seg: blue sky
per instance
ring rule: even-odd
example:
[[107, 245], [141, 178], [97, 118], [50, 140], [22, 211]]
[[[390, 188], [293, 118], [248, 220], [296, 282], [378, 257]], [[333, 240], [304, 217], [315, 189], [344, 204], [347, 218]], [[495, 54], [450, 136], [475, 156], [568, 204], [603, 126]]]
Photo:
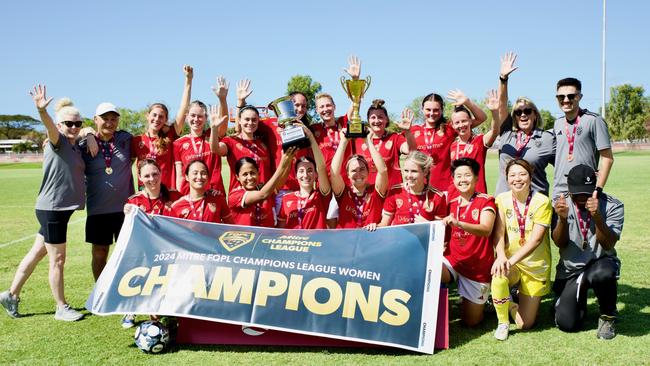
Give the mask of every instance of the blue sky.
[[[1, 5], [0, 37], [3, 50], [0, 62], [0, 114], [37, 114], [27, 93], [33, 83], [46, 82], [50, 96], [70, 96], [86, 117], [91, 117], [97, 104], [108, 100], [121, 107], [139, 109], [152, 102], [164, 101], [175, 114], [182, 91], [182, 64], [191, 64], [195, 69], [193, 97], [209, 103], [215, 101], [210, 89], [217, 75], [224, 75], [231, 83], [230, 105], [235, 104], [234, 87], [238, 79], [246, 77], [252, 79], [254, 92], [249, 101], [260, 105], [284, 94], [288, 78], [297, 74], [309, 74], [334, 96], [342, 114], [348, 103], [339, 83], [348, 55], [354, 54], [362, 58], [362, 76], [371, 75], [373, 79], [362, 111], [374, 97], [385, 99], [390, 112], [398, 113], [416, 97], [433, 91], [446, 94], [451, 88], [459, 88], [472, 98], [483, 98], [488, 89], [496, 87], [500, 56], [510, 49], [519, 54], [519, 67], [511, 79], [511, 100], [520, 95], [531, 97], [538, 105], [558, 116], [559, 110], [554, 99], [556, 80], [572, 75], [583, 81], [583, 106], [596, 111], [600, 106], [602, 2], [582, 0], [441, 2], [437, 1], [219, 1], [170, 2], [162, 1], [40, 1], [10, 1]], [[650, 10], [649, 1], [608, 1], [607, 86], [625, 83], [650, 87], [648, 31], [644, 25]]]

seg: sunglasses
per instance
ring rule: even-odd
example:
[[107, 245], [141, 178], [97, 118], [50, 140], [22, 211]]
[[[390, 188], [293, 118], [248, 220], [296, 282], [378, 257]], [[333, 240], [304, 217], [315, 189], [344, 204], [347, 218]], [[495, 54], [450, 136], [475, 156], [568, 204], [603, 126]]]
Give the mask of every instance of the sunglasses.
[[566, 97], [569, 101], [573, 101], [576, 97], [580, 95], [581, 94], [565, 94], [567, 95], [561, 94], [557, 94], [556, 97], [558, 101], [559, 102], [563, 102], [565, 99]]
[[83, 122], [81, 121], [66, 121], [62, 122], [69, 128], [72, 128], [73, 126], [79, 128], [81, 127]]
[[523, 109], [517, 109], [513, 111], [514, 116], [519, 117], [523, 114], [527, 115], [531, 115], [533, 113], [533, 109], [531, 108], [525, 108]]

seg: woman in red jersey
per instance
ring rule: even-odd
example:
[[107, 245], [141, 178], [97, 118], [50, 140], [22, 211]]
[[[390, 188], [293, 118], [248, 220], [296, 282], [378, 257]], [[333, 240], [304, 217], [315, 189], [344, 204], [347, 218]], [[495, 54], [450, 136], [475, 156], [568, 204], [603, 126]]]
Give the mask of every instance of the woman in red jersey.
[[[442, 97], [434, 92], [424, 97], [422, 104], [422, 111], [425, 121], [424, 125], [416, 126], [412, 127], [412, 132], [416, 141], [417, 150], [421, 151], [433, 158], [429, 184], [438, 190], [443, 191], [447, 189], [452, 181], [450, 174], [450, 147], [455, 138], [457, 133], [444, 117], [444, 102]], [[487, 119], [485, 113], [459, 90], [453, 90], [448, 93], [448, 98], [452, 100], [454, 105], [459, 106], [465, 106], [470, 110], [474, 117], [471, 121], [471, 127], [473, 128], [479, 125]]]
[[189, 189], [189, 193], [172, 204], [170, 216], [198, 221], [220, 223], [232, 224], [232, 216], [226, 202], [225, 196], [217, 191], [209, 189], [209, 172], [207, 164], [201, 160], [195, 160], [188, 164], [185, 171], [185, 178], [188, 183]]
[[446, 199], [443, 193], [428, 184], [433, 158], [419, 151], [411, 151], [405, 160], [403, 169], [404, 183], [393, 186], [389, 192], [384, 204], [381, 222], [378, 226], [389, 226], [430, 221], [437, 219], [441, 219], [447, 215]]
[[232, 172], [239, 184], [235, 188], [230, 190], [228, 197], [228, 204], [233, 216], [233, 222], [237, 225], [255, 226], [264, 227], [275, 227], [275, 216], [274, 212], [275, 198], [274, 196], [277, 191], [284, 183], [290, 171], [296, 150], [295, 148], [290, 148], [283, 154], [278, 168], [268, 182], [262, 186], [259, 179], [260, 176], [257, 161], [250, 157], [242, 157], [235, 163], [235, 167]]
[[162, 171], [157, 161], [150, 158], [146, 158], [137, 163], [138, 178], [143, 185], [143, 189], [129, 198], [124, 209], [125, 214], [128, 214], [135, 206], [148, 214], [165, 215], [169, 217], [172, 203], [181, 197], [180, 193], [174, 190], [169, 190], [166, 185], [162, 182]]
[[[400, 154], [406, 154], [415, 149], [415, 141], [410, 131], [413, 119], [413, 114], [410, 110], [405, 109], [402, 114], [402, 120], [397, 124], [403, 133], [393, 133], [386, 130], [389, 123], [388, 113], [384, 105], [384, 101], [380, 99], [375, 99], [372, 103], [368, 110], [367, 115], [369, 129], [374, 136], [372, 140], [376, 150], [380, 153], [384, 160], [388, 170], [389, 185], [399, 184], [402, 180], [399, 162]], [[365, 158], [369, 165], [369, 173], [368, 182], [375, 185], [375, 178], [377, 174], [377, 169], [374, 164], [368, 148], [368, 142], [364, 139], [356, 139], [353, 153], [359, 154]]]
[[331, 190], [324, 159], [317, 142], [309, 129], [303, 126], [306, 135], [309, 139], [314, 158], [303, 156], [297, 159], [295, 166], [295, 172], [299, 186], [299, 190], [288, 193], [282, 197], [280, 209], [278, 216], [278, 227], [294, 229], [327, 229], [326, 216], [331, 198]]
[[347, 159], [346, 168], [347, 175], [350, 183], [347, 187], [341, 174], [341, 167], [346, 153], [349, 141], [345, 136], [345, 128], [340, 133], [340, 142], [333, 158], [330, 173], [332, 189], [339, 207], [338, 228], [360, 228], [372, 224], [376, 225], [381, 219], [381, 212], [388, 188], [388, 171], [383, 159], [373, 144], [374, 133], [369, 133], [366, 140], [366, 145], [371, 156], [377, 172], [374, 184], [368, 183], [369, 169], [369, 164], [362, 155], [354, 154]]
[[[136, 158], [136, 164], [145, 159], [153, 159], [157, 162], [161, 172], [161, 181], [168, 189], [173, 189], [175, 184], [173, 142], [181, 135], [185, 120], [185, 116], [184, 112], [187, 108], [189, 103], [189, 96], [193, 75], [193, 68], [185, 64], [183, 68], [185, 77], [184, 90], [180, 108], [172, 127], [167, 125], [169, 114], [167, 106], [162, 103], [155, 103], [150, 105], [146, 114], [147, 126], [147, 130], [142, 134], [138, 136], [134, 136], [131, 143], [131, 155]], [[138, 179], [138, 187], [143, 188], [143, 182]]]
[[462, 300], [461, 305], [461, 321], [468, 326], [477, 326], [483, 319], [484, 306], [488, 299], [491, 277], [491, 268], [494, 261], [494, 252], [491, 241], [491, 235], [496, 216], [496, 209], [494, 197], [476, 191], [481, 165], [471, 158], [463, 157], [451, 162], [451, 168], [455, 187], [458, 193], [457, 197], [450, 200], [448, 204], [449, 215], [442, 220], [449, 228], [451, 235], [443, 262], [441, 278], [442, 283], [457, 282], [458, 292]]

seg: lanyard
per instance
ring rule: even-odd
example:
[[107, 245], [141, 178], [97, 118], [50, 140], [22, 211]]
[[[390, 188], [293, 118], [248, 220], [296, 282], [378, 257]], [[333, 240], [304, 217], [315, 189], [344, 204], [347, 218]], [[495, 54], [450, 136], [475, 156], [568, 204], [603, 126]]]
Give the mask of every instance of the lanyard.
[[108, 141], [104, 141], [99, 138], [99, 135], [97, 135], [97, 139], [99, 142], [105, 164], [105, 170], [106, 174], [110, 175], [114, 172], [111, 166], [115, 147], [114, 144], [114, 137], [112, 137]]
[[308, 201], [311, 199], [315, 192], [311, 192], [304, 200], [300, 196], [300, 191], [296, 192], [298, 197], [297, 208], [297, 214], [298, 224], [299, 228], [303, 229], [302, 222], [305, 215], [305, 207]]
[[526, 242], [525, 235], [525, 225], [531, 199], [532, 199], [533, 191], [531, 190], [526, 200], [523, 216], [520, 211], [518, 203], [513, 192], [512, 196], [513, 206], [515, 211], [520, 233], [520, 239], [519, 244], [522, 245]]
[[334, 150], [337, 150], [340, 142], [339, 127], [337, 121], [335, 121], [335, 123], [333, 127], [326, 126], [326, 127], [329, 143], [330, 148]]
[[204, 141], [203, 136], [196, 137], [200, 139], [200, 148], [198, 148], [194, 137], [190, 135], [190, 138], [195, 155], [195, 158], [202, 159], [203, 157]]
[[150, 197], [148, 193], [145, 193], [148, 200], [149, 205], [148, 209], [150, 214], [161, 214], [162, 212], [162, 208], [158, 206], [158, 203], [162, 201], [160, 196], [156, 198], [152, 199]]
[[146, 156], [148, 158], [153, 159], [155, 160], [158, 155], [158, 152], [154, 142], [156, 139], [149, 136], [148, 131], [145, 135], [147, 139], [148, 152]]
[[522, 131], [520, 129], [517, 133], [516, 140], [516, 157], [519, 158], [523, 155], [523, 152], [525, 148], [529, 142], [532, 136], [532, 130], [530, 134], [526, 134]]
[[591, 220], [591, 215], [587, 210], [587, 219], [585, 220], [582, 219], [582, 212], [579, 208], [577, 204], [574, 202], [575, 209], [580, 231], [583, 239], [582, 244], [582, 248], [583, 250], [587, 247], [588, 243], [587, 236], [590, 228]]
[[261, 160], [260, 156], [261, 154], [256, 145], [253, 139], [253, 141], [244, 139], [243, 133], [242, 135], [241, 133], [239, 137], [242, 142], [243, 145], [250, 151], [252, 156], [249, 157], [253, 158], [258, 165], [259, 169], [260, 160]]
[[569, 162], [573, 160], [573, 154], [575, 142], [575, 140], [577, 128], [579, 124], [579, 115], [578, 115], [574, 124], [573, 125], [573, 129], [572, 134], [569, 134], [569, 124], [567, 120], [565, 123], [565, 132], [567, 137], [568, 147], [569, 149], [567, 159]]
[[461, 217], [460, 213], [461, 201], [461, 197], [459, 196], [457, 201], [458, 203], [456, 213], [456, 220], [461, 221], [461, 218], [465, 218], [468, 211], [473, 201], [477, 195], [476, 191], [470, 198], [468, 203], [465, 207], [465, 209]]
[[366, 201], [367, 191], [367, 187], [364, 191], [362, 196], [359, 196], [351, 190], [350, 189], [350, 193], [354, 199], [356, 216], [357, 223], [357, 227], [362, 227], [363, 225], [363, 218], [364, 206]]
[[471, 147], [472, 140], [474, 136], [472, 135], [469, 140], [465, 144], [464, 142], [464, 147], [462, 151], [459, 150], [461, 142], [460, 138], [458, 138], [456, 146], [456, 150], [455, 159], [459, 159], [463, 157], [467, 156], [467, 152], [470, 145]]
[[204, 209], [205, 201], [205, 196], [198, 200], [203, 200], [198, 208], [198, 213], [194, 205], [194, 201], [191, 198], [189, 194], [185, 197], [188, 202], [191, 209], [192, 217], [197, 221], [202, 221]]
[[[419, 194], [411, 194], [407, 188], [408, 201], [409, 203], [409, 209], [410, 223], [414, 223], [415, 221], [415, 216], [420, 214], [422, 208], [425, 200], [421, 198], [425, 197], [427, 192], [425, 191]], [[414, 214], [413, 209], [413, 202], [411, 196], [413, 195], [417, 196], [418, 200], [416, 203], [417, 210]]]
[[[436, 133], [436, 128], [429, 128], [423, 127], [423, 135], [425, 144], [430, 155], [433, 155], [433, 145]], [[427, 132], [431, 132], [431, 137], [429, 140], [429, 133]]]

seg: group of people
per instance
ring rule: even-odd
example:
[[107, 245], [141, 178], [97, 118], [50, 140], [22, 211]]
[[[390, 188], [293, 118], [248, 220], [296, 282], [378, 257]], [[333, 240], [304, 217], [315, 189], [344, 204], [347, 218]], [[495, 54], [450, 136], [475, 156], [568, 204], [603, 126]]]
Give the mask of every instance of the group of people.
[[[252, 91], [250, 80], [241, 80], [236, 87], [235, 133], [227, 136], [229, 83], [221, 76], [212, 89], [219, 103], [210, 107], [198, 100], [191, 102], [193, 68], [184, 66], [185, 83], [181, 104], [175, 120], [169, 123], [169, 111], [163, 103], [150, 105], [147, 115], [147, 130], [137, 137], [118, 129], [120, 114], [113, 104], [101, 103], [94, 114], [95, 128], [81, 128], [81, 115], [68, 99], [61, 100], [56, 106], [56, 124], [46, 110], [52, 99], [47, 97], [45, 86], [37, 85], [31, 93], [48, 135], [44, 161], [44, 176], [35, 211], [41, 227], [33, 246], [19, 266], [9, 291], [0, 293], [0, 302], [11, 317], [17, 317], [20, 290], [38, 262], [47, 254], [50, 262], [50, 285], [57, 304], [55, 319], [73, 321], [83, 317], [65, 301], [63, 286], [67, 224], [73, 211], [87, 208], [86, 241], [92, 245], [92, 270], [96, 280], [105, 266], [111, 244], [116, 239], [126, 213], [136, 208], [154, 214], [208, 222], [293, 229], [366, 229], [382, 235], [378, 227], [441, 220], [448, 228], [442, 272], [442, 283], [456, 283], [461, 300], [461, 320], [470, 327], [480, 323], [490, 294], [498, 317], [495, 339], [506, 340], [512, 319], [519, 330], [533, 327], [542, 298], [551, 291], [551, 239], [561, 252], [553, 288], [556, 325], [564, 331], [579, 330], [585, 317], [588, 288], [593, 288], [601, 308], [597, 336], [606, 340], [615, 337], [617, 282], [620, 264], [614, 248], [623, 226], [623, 203], [602, 191], [614, 161], [606, 122], [598, 115], [580, 107], [581, 82], [571, 77], [558, 81], [556, 97], [564, 116], [555, 121], [553, 129], [544, 130], [540, 112], [531, 100], [520, 96], [508, 109], [508, 79], [515, 70], [516, 55], [508, 52], [501, 60], [498, 90], [488, 91], [486, 104], [492, 116], [490, 128], [483, 134], [474, 134], [474, 129], [488, 119], [486, 113], [459, 90], [451, 90], [446, 97], [455, 105], [449, 119], [443, 114], [445, 98], [432, 92], [421, 103], [424, 125], [413, 125], [414, 113], [406, 108], [396, 124], [400, 132], [388, 132], [389, 116], [383, 100], [374, 100], [367, 111], [367, 138], [346, 139], [347, 122], [352, 110], [338, 117], [333, 97], [323, 93], [314, 97], [320, 123], [300, 126], [309, 140], [310, 148], [282, 150], [282, 127], [275, 118], [261, 118], [258, 109], [246, 102]], [[485, 179], [486, 152], [496, 143], [499, 153], [499, 178], [494, 194], [489, 196]], [[307, 113], [308, 99], [302, 92], [291, 93], [298, 122]], [[359, 59], [351, 56], [346, 73], [358, 80], [362, 68]], [[227, 192], [222, 178], [221, 157], [225, 157], [231, 173]], [[556, 167], [552, 190], [544, 169], [550, 164]], [[130, 166], [137, 165], [138, 191], [134, 190]], [[132, 315], [122, 319], [125, 327], [134, 325]], [[190, 133], [181, 136], [186, 124]]]

